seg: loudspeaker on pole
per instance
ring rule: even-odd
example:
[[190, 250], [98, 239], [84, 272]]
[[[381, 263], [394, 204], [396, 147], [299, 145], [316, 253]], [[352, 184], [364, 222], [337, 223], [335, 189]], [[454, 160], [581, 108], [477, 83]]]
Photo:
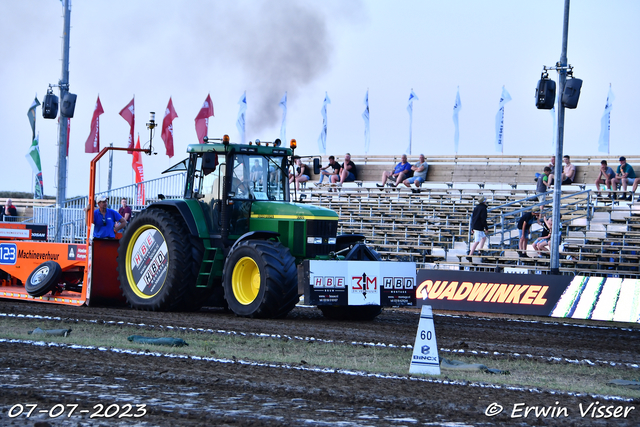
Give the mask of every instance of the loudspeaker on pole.
[[67, 92], [64, 96], [60, 107], [60, 111], [61, 115], [65, 117], [72, 118], [74, 114], [75, 107], [77, 95]]
[[582, 84], [582, 80], [575, 78], [567, 79], [563, 92], [562, 102], [565, 108], [571, 109], [575, 109], [577, 106], [580, 94]]
[[536, 107], [539, 109], [551, 109], [554, 107], [556, 91], [556, 83], [543, 74], [542, 78], [539, 80], [538, 85], [536, 91]]
[[45, 96], [42, 105], [42, 113], [44, 118], [49, 119], [54, 119], [57, 117], [58, 107], [58, 97], [49, 91]]

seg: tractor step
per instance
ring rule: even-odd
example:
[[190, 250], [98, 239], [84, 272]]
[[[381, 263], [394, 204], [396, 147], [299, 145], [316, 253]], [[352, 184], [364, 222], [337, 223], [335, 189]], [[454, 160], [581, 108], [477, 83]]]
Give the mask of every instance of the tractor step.
[[196, 287], [200, 287], [205, 288], [211, 286], [213, 282], [213, 272], [216, 259], [216, 255], [218, 248], [205, 248], [201, 265], [196, 281]]

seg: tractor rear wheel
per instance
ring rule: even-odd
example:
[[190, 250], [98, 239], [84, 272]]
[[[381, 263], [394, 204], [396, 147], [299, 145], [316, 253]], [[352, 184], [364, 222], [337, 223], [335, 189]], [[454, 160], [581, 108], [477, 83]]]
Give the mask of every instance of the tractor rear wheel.
[[199, 291], [196, 287], [196, 280], [200, 262], [197, 258], [199, 251], [194, 250], [187, 227], [180, 216], [161, 209], [150, 208], [137, 215], [127, 229], [118, 249], [118, 270], [121, 290], [130, 305], [137, 309], [157, 311], [177, 311], [194, 309]]
[[46, 261], [38, 266], [29, 276], [25, 284], [25, 289], [30, 296], [37, 297], [44, 296], [56, 286], [61, 276], [62, 271], [60, 265], [54, 261]]
[[225, 296], [229, 309], [239, 316], [258, 318], [280, 318], [286, 316], [293, 308], [299, 300], [295, 259], [287, 248], [278, 242], [267, 240], [246, 240], [233, 249], [227, 258], [224, 268], [223, 277]]

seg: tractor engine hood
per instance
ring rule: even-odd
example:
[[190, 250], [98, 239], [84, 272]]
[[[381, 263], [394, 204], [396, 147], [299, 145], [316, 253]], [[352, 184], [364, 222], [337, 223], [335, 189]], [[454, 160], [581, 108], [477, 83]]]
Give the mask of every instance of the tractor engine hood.
[[265, 201], [257, 201], [252, 203], [250, 222], [251, 231], [269, 231], [278, 233], [280, 242], [289, 248], [293, 256], [299, 259], [310, 259], [320, 256], [326, 256], [332, 251], [336, 251], [336, 240], [338, 225], [338, 214], [330, 209], [311, 205], [289, 202]]
[[251, 219], [310, 220], [338, 220], [338, 214], [332, 210], [322, 207], [306, 204], [287, 202], [261, 201], [256, 201], [252, 203], [251, 212]]

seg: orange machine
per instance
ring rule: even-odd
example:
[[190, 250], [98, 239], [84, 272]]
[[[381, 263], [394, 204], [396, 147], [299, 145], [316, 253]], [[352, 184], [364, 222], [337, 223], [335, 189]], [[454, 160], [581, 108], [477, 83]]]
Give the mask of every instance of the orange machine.
[[[94, 303], [124, 302], [119, 286], [117, 274], [117, 252], [119, 243], [118, 239], [88, 239], [87, 244], [47, 243], [47, 226], [40, 224], [6, 223], [0, 221], [0, 298], [34, 301], [70, 305], [80, 305]], [[99, 159], [110, 150], [119, 150], [140, 151], [150, 153], [151, 149], [134, 149], [106, 147], [91, 161], [89, 201], [95, 199], [95, 181], [96, 165]], [[87, 236], [92, 236], [93, 208], [87, 212]]]

